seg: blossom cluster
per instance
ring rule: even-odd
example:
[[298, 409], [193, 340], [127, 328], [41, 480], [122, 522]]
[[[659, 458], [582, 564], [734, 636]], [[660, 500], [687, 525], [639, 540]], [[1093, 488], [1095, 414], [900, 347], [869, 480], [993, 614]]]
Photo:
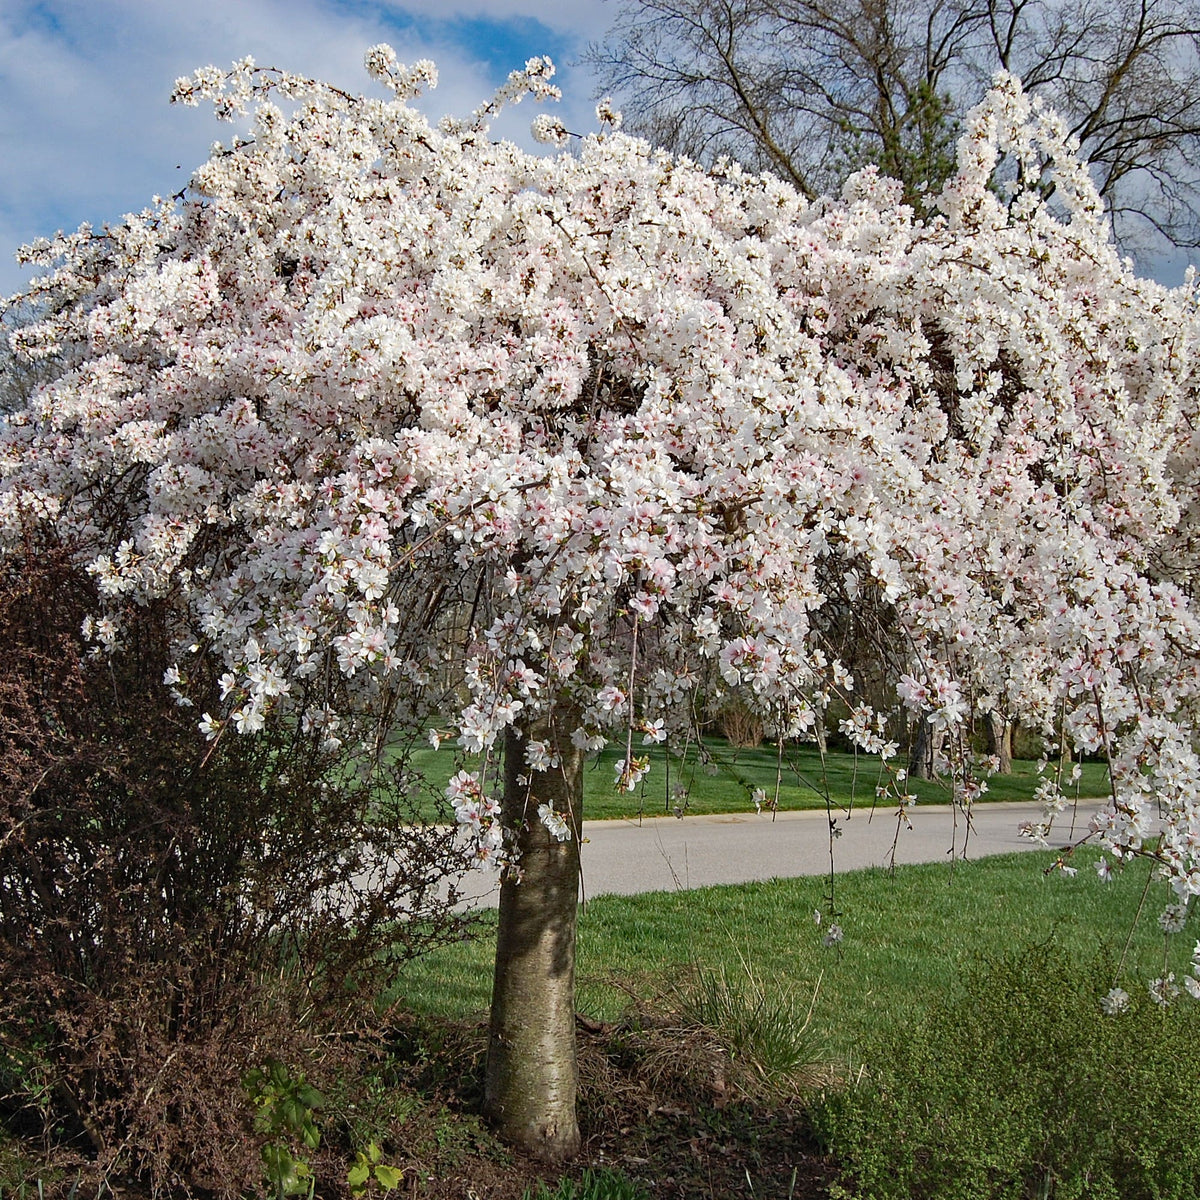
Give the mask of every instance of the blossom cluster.
[[[51, 523], [86, 555], [102, 601], [90, 629], [111, 646], [127, 605], [172, 597], [180, 626], [172, 686], [186, 697], [190, 645], [222, 659], [224, 710], [203, 715], [213, 736], [291, 713], [336, 727], [337, 709], [454, 685], [464, 697], [453, 718], [460, 745], [477, 752], [555, 712], [572, 715], [563, 740], [588, 749], [674, 728], [705, 678], [733, 687], [785, 737], [804, 734], [834, 695], [845, 701], [844, 733], [884, 756], [896, 748], [828, 632], [845, 613], [865, 612], [906, 658], [897, 699], [953, 741], [981, 700], [1112, 759], [1115, 796], [1094, 831], [1114, 858], [1153, 852], [1181, 902], [1200, 891], [1200, 631], [1192, 605], [1200, 511], [1196, 291], [1138, 279], [1110, 246], [1099, 200], [1060, 123], [1003, 76], [967, 122], [954, 173], [925, 221], [902, 204], [898, 186], [869, 169], [850, 178], [841, 195], [810, 203], [781, 181], [725, 163], [709, 173], [620, 132], [607, 105], [604, 130], [543, 158], [486, 137], [490, 114], [524, 94], [553, 98], [550, 62], [534, 59], [468, 120], [431, 125], [407, 100], [436, 73], [374, 46], [367, 59], [388, 98], [362, 97], [243, 62], [179, 82], [178, 98], [253, 117], [252, 133], [213, 153], [181, 199], [29, 250], [47, 269], [29, 295], [46, 316], [14, 339], [20, 352], [56, 363], [55, 377], [0, 427], [0, 532], [14, 542], [31, 519]], [[505, 839], [478, 786], [460, 777], [451, 800], [487, 858]], [[1001, 159], [1053, 188], [992, 186]], [[627, 751], [617, 782], [636, 787], [644, 762]], [[530, 770], [546, 770], [559, 748], [531, 746]], [[561, 143], [562, 126], [541, 119], [540, 134]]]
[[503, 865], [508, 859], [504, 828], [501, 819], [501, 806], [493, 796], [486, 793], [480, 779], [479, 773], [460, 770], [447, 784], [446, 797], [451, 803], [459, 829], [466, 834], [470, 849], [478, 862], [497, 868]]

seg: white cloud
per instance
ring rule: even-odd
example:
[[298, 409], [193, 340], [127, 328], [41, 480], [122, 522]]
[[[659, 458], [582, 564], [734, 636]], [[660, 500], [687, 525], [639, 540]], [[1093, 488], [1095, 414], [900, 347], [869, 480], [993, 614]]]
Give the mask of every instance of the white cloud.
[[[423, 104], [432, 115], [469, 112], [494, 89], [498, 65], [470, 44], [470, 20], [515, 21], [511, 69], [549, 48], [536, 44], [538, 24], [577, 52], [606, 27], [612, 10], [595, 0], [566, 0], [551, 6], [524, 0], [444, 0], [431, 22], [426, 5], [395, 3], [356, 6], [336, 0], [211, 0], [185, 5], [152, 0], [48, 0], [0, 4], [0, 241], [0, 296], [16, 290], [25, 279], [11, 258], [18, 244], [88, 220], [97, 223], [145, 206], [153, 195], [177, 191], [207, 154], [210, 143], [230, 133], [204, 112], [167, 104], [174, 79], [208, 63], [224, 65], [243, 55], [359, 90], [371, 86], [361, 63], [367, 45], [391, 41], [403, 61], [429, 56], [438, 62], [442, 84]], [[568, 93], [559, 113], [570, 128], [592, 129], [592, 78], [580, 68], [559, 71]], [[535, 114], [528, 102], [500, 119], [495, 132], [530, 144], [527, 130]]]

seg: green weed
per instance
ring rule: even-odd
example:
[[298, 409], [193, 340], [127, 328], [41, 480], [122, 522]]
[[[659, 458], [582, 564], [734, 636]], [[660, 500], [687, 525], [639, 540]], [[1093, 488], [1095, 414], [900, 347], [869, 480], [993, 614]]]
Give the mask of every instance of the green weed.
[[525, 1191], [525, 1200], [649, 1200], [649, 1194], [639, 1183], [618, 1172], [603, 1168], [596, 1171], [587, 1168], [578, 1180], [567, 1178], [560, 1179], [556, 1187], [552, 1189], [540, 1181], [536, 1189]]
[[402, 1179], [402, 1172], [395, 1167], [382, 1161], [382, 1153], [378, 1144], [373, 1141], [367, 1144], [366, 1148], [357, 1152], [355, 1161], [347, 1173], [347, 1181], [355, 1200], [365, 1196], [377, 1186], [385, 1194], [399, 1187]]
[[243, 1085], [255, 1110], [255, 1129], [266, 1136], [261, 1153], [266, 1177], [276, 1197], [312, 1196], [315, 1183], [307, 1155], [318, 1148], [321, 1138], [316, 1119], [316, 1111], [325, 1105], [324, 1097], [306, 1081], [303, 1072], [293, 1072], [285, 1063], [270, 1059], [263, 1067], [253, 1069], [246, 1074]]

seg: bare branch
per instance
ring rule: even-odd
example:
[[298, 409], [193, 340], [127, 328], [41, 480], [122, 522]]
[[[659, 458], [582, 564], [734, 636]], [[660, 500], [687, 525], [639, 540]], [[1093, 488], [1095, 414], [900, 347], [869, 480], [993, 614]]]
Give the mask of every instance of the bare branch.
[[1163, 245], [1192, 246], [1200, 220], [1200, 7], [1195, 0], [818, 0], [627, 0], [603, 44], [590, 46], [588, 57], [625, 108], [629, 128], [705, 162], [730, 154], [754, 169], [772, 169], [810, 196], [837, 188], [849, 172], [871, 164], [900, 180], [918, 212], [954, 168], [953, 143], [963, 117], [999, 68], [1020, 76], [1026, 90], [1056, 108], [1087, 157], [1123, 249], [1161, 251]]

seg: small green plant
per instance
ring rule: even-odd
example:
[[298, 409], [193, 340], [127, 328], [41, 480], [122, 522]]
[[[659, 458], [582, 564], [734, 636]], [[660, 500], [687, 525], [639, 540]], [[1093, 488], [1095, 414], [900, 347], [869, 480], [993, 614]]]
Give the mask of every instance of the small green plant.
[[52, 1168], [48, 1170], [46, 1164], [27, 1153], [27, 1147], [15, 1139], [11, 1139], [0, 1123], [0, 1200], [45, 1200], [45, 1195], [62, 1196], [67, 1200], [74, 1200], [78, 1194], [80, 1181], [76, 1178], [67, 1190], [65, 1173]]
[[315, 1182], [305, 1153], [318, 1149], [321, 1137], [314, 1114], [326, 1103], [320, 1092], [306, 1081], [302, 1072], [294, 1072], [285, 1064], [277, 1060], [269, 1060], [260, 1068], [254, 1068], [244, 1076], [243, 1084], [255, 1110], [255, 1129], [268, 1137], [261, 1152], [266, 1175], [276, 1198], [313, 1194]]
[[768, 980], [743, 956], [739, 970], [731, 971], [724, 966], [697, 966], [666, 998], [686, 1024], [707, 1029], [721, 1045], [742, 1080], [743, 1089], [769, 1093], [787, 1092], [814, 1082], [827, 1058], [813, 1030], [812, 1017], [821, 981], [807, 995], [788, 980]]
[[830, 1195], [851, 1200], [1194, 1200], [1200, 1172], [1200, 1007], [1189, 1001], [1156, 1008], [1145, 986], [1130, 987], [1124, 1010], [1107, 1016], [1100, 1005], [1112, 986], [1112, 965], [1104, 956], [1080, 965], [1050, 942], [975, 966], [957, 990], [933, 1005], [918, 1028], [895, 1027], [869, 1044], [862, 1075], [815, 1107], [815, 1123], [844, 1174]]
[[550, 1189], [544, 1182], [539, 1182], [535, 1191], [526, 1190], [524, 1200], [649, 1200], [649, 1194], [640, 1184], [619, 1172], [605, 1168], [595, 1171], [586, 1168], [579, 1180], [562, 1177], [554, 1189]]
[[402, 1172], [397, 1168], [381, 1161], [382, 1153], [377, 1143], [373, 1141], [368, 1143], [366, 1149], [358, 1151], [354, 1165], [348, 1170], [347, 1181], [353, 1195], [357, 1198], [365, 1195], [375, 1182], [385, 1194], [398, 1187], [402, 1178]]

